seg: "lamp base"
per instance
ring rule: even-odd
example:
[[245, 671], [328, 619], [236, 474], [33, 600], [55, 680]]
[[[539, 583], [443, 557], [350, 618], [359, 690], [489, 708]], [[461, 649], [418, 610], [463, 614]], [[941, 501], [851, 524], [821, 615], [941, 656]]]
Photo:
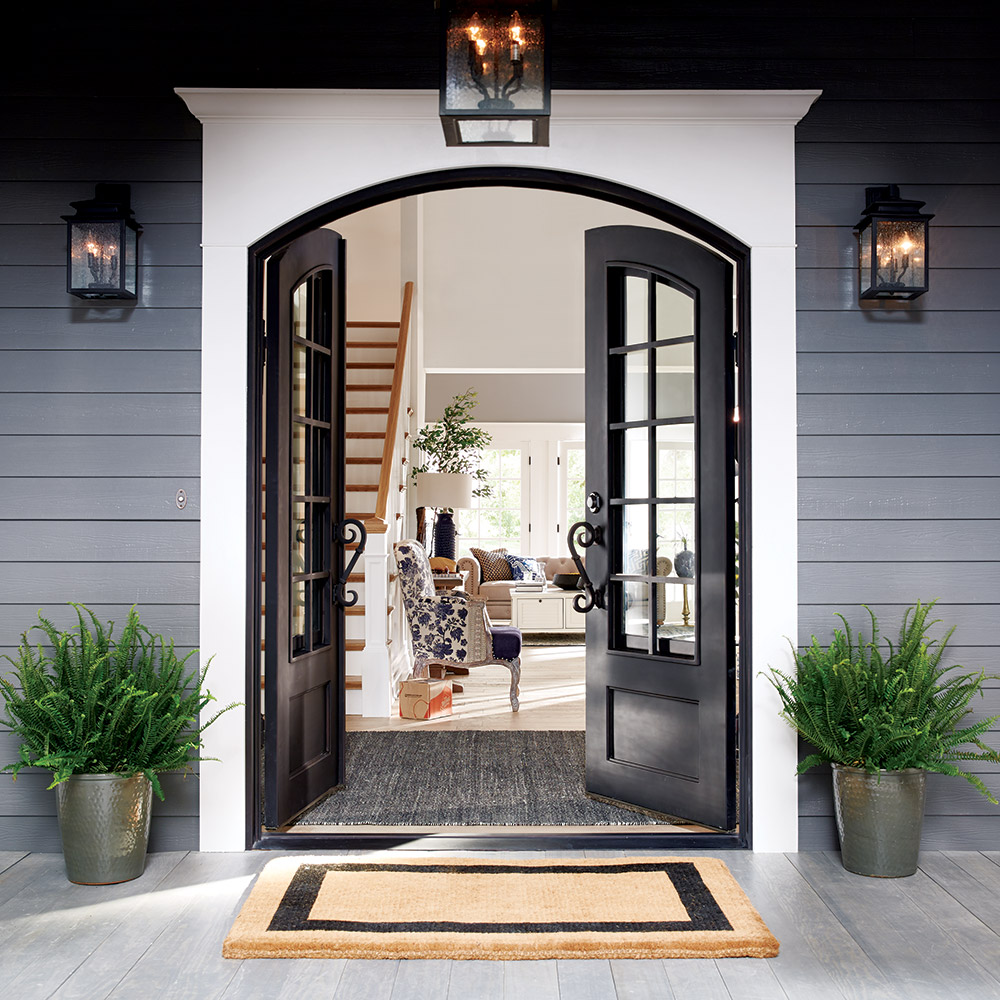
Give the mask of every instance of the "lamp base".
[[455, 559], [455, 526], [452, 512], [438, 511], [434, 529], [434, 556], [451, 559]]

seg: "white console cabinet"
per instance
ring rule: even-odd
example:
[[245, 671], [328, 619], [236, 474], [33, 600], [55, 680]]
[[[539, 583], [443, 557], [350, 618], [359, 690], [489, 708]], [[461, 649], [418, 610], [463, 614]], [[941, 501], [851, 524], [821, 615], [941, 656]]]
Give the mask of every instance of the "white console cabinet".
[[556, 588], [552, 588], [542, 591], [519, 591], [515, 589], [511, 593], [511, 624], [524, 632], [585, 632], [585, 615], [577, 612], [573, 606], [573, 599], [584, 592], [578, 590], [568, 591]]

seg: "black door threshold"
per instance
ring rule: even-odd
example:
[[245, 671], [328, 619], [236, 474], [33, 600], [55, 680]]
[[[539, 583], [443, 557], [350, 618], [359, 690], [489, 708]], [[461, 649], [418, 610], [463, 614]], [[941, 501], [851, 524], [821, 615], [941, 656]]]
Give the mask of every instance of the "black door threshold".
[[740, 850], [749, 847], [737, 833], [633, 833], [617, 831], [605, 833], [565, 834], [554, 832], [543, 832], [527, 834], [467, 833], [417, 833], [395, 832], [350, 834], [339, 831], [332, 833], [265, 832], [251, 845], [254, 850], [306, 851], [327, 850], [381, 850], [401, 848], [435, 851], [468, 850], [495, 851], [580, 850]]

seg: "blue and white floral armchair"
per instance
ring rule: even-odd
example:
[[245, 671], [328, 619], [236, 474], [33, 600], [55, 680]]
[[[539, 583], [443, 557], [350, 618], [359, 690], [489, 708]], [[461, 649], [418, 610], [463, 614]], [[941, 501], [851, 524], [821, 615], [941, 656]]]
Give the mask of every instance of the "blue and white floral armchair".
[[429, 561], [424, 548], [415, 540], [404, 540], [393, 545], [406, 614], [410, 629], [415, 660], [413, 676], [426, 677], [430, 663], [453, 664], [469, 667], [490, 664], [503, 664], [511, 673], [510, 701], [513, 712], [517, 712], [520, 670], [521, 634], [517, 628], [491, 625], [487, 615], [485, 601], [473, 599], [460, 591], [436, 593]]

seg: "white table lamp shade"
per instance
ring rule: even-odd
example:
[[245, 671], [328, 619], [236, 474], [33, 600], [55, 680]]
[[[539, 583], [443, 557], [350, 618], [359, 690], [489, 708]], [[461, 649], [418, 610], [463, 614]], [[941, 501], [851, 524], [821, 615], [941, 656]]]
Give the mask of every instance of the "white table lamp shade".
[[468, 508], [472, 507], [475, 478], [472, 474], [439, 473], [419, 473], [416, 478], [417, 505], [439, 509], [448, 508]]

